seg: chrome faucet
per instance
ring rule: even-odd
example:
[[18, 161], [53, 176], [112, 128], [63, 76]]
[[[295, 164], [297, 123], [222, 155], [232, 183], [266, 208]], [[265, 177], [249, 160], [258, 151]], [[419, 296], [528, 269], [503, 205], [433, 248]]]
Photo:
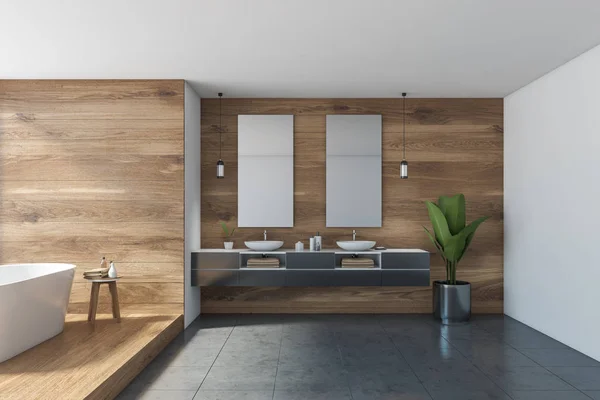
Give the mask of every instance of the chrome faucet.
[[266, 241], [267, 241], [267, 232], [268, 231], [264, 230], [263, 235], [263, 240]]
[[356, 239], [356, 230], [353, 230], [352, 235], [353, 239], [351, 240], [355, 241]]

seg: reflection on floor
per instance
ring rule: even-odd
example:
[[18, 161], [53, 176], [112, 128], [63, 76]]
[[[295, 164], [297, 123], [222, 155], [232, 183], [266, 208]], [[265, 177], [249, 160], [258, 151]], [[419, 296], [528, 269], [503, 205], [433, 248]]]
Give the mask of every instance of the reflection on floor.
[[117, 323], [108, 315], [98, 315], [95, 330], [87, 321], [87, 314], [68, 314], [66, 321], [65, 328], [63, 333], [5, 362], [0, 365], [0, 399], [61, 399], [97, 399], [114, 398], [149, 361], [175, 336], [184, 328], [181, 315], [156, 315], [122, 314], [122, 323]]
[[518, 400], [567, 400], [600, 399], [600, 363], [593, 360], [510, 318], [502, 316], [475, 316], [469, 325], [443, 327], [433, 321], [430, 316], [390, 315], [369, 316], [355, 315], [276, 315], [210, 316], [200, 317], [156, 358], [121, 395], [118, 399], [223, 400], [265, 400], [270, 399], [321, 400], [394, 400], [398, 399], [427, 400], [513, 399]]

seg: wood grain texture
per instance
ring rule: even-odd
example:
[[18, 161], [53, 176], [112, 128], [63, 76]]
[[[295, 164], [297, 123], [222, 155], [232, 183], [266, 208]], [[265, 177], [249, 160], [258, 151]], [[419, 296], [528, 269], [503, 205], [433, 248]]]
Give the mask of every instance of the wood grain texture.
[[[121, 312], [125, 313], [143, 315], [177, 315], [181, 314], [181, 303], [157, 303], [123, 304], [121, 301]], [[88, 312], [89, 301], [81, 303], [70, 303], [68, 309], [68, 313], [73, 314], [84, 314]], [[98, 308], [98, 314], [111, 314], [111, 305], [108, 303], [99, 303]]]
[[[64, 262], [77, 264], [77, 275], [72, 289], [70, 309], [80, 312], [89, 301], [91, 285], [81, 279], [82, 270], [98, 267], [101, 256], [114, 261], [123, 279], [118, 286], [122, 308], [154, 312], [147, 305], [156, 305], [171, 313], [183, 313], [184, 137], [184, 83], [180, 80], [90, 80], [74, 81], [0, 80], [0, 263]], [[108, 291], [100, 290], [100, 310], [111, 303]]]
[[183, 121], [183, 81], [179, 80], [16, 80], [1, 80], [0, 85], [0, 119], [16, 119], [24, 121], [47, 120], [133, 120], [174, 120]]
[[[91, 153], [87, 156], [59, 156], [55, 155], [39, 156], [5, 156], [0, 163], [0, 167], [8, 180], [21, 178], [17, 180], [24, 181], [55, 180], [58, 176], [63, 181], [87, 181], [96, 180], [102, 177], [107, 181], [113, 181], [124, 180], [130, 182], [148, 180], [166, 180], [173, 179], [174, 183], [179, 183], [179, 190], [183, 189], [182, 182], [177, 182], [183, 171], [183, 156], [124, 156], [108, 154], [101, 155]], [[83, 142], [80, 146], [86, 146]]]
[[73, 236], [65, 235], [50, 242], [38, 242], [10, 241], [0, 243], [0, 248], [2, 252], [2, 263], [40, 262], [40, 259], [49, 262], [93, 263], [92, 259], [96, 258], [96, 268], [99, 264], [101, 256], [105, 256], [110, 260], [115, 260], [118, 267], [122, 263], [142, 263], [146, 262], [159, 263], [182, 263], [181, 240], [177, 239], [168, 240], [157, 233], [156, 236], [146, 237], [142, 241], [137, 238], [127, 238], [115, 236], [104, 237], [101, 241], [93, 239], [86, 240]]
[[72, 158], [77, 156], [88, 157], [92, 154], [102, 155], [103, 158], [111, 155], [160, 156], [173, 156], [180, 157], [183, 153], [183, 142], [179, 140], [159, 140], [148, 138], [147, 140], [139, 139], [85, 139], [85, 146], [81, 146], [83, 141], [75, 139], [39, 140], [29, 139], [26, 145], [18, 140], [7, 140], [0, 150], [1, 157], [34, 156], [41, 157], [45, 156], [66, 157]]
[[113, 399], [177, 334], [183, 330], [183, 318], [179, 315], [147, 315], [122, 313], [122, 323], [117, 323], [112, 319], [112, 315], [98, 314], [95, 329], [86, 320], [86, 314], [68, 315], [63, 333], [5, 362], [0, 365], [0, 398], [5, 399], [62, 399], [66, 400], [93, 399]]
[[[167, 303], [178, 303], [183, 297], [183, 282], [158, 282], [154, 281], [147, 282], [126, 282], [128, 281], [119, 282], [119, 295], [122, 303], [126, 304]], [[87, 301], [92, 287], [92, 282], [74, 282], [73, 285], [70, 301], [74, 303], [81, 303]], [[100, 294], [100, 302], [104, 304], [110, 304], [110, 298], [108, 292], [104, 286]]]
[[135, 201], [119, 200], [109, 201], [105, 199], [93, 200], [79, 200], [75, 202], [71, 200], [39, 200], [32, 197], [31, 199], [15, 201], [11, 200], [4, 200], [0, 202], [0, 223], [50, 222], [71, 223], [117, 223], [121, 222], [142, 223], [153, 223], [158, 220], [176, 223], [183, 218], [183, 211], [180, 204], [160, 201], [151, 201], [145, 200]]
[[5, 200], [38, 200], [42, 201], [65, 200], [79, 201], [86, 200], [127, 201], [136, 202], [147, 200], [154, 200], [166, 202], [175, 202], [180, 199], [181, 193], [170, 179], [157, 181], [137, 181], [133, 183], [125, 181], [110, 181], [108, 184], [106, 180], [78, 181], [67, 181], [54, 179], [46, 181], [30, 181], [26, 182], [15, 180], [0, 181], [0, 186]]
[[[232, 225], [237, 225], [237, 114], [294, 114], [294, 186], [295, 228], [269, 229], [270, 238], [283, 240], [289, 249], [300, 239], [308, 247], [308, 238], [318, 231], [323, 235], [325, 247], [334, 247], [336, 239], [350, 239], [352, 229], [325, 228], [325, 142], [327, 114], [382, 114], [383, 172], [382, 202], [383, 214], [382, 228], [358, 228], [358, 238], [367, 238], [387, 247], [411, 247], [435, 250], [424, 233], [421, 225], [430, 225], [423, 201], [461, 192], [466, 195], [468, 220], [488, 214], [492, 218], [481, 226], [469, 252], [459, 267], [458, 277], [473, 282], [473, 312], [503, 312], [503, 99], [407, 99], [407, 155], [410, 179], [399, 180], [399, 163], [402, 157], [402, 99], [223, 99], [223, 159], [226, 165], [226, 179], [218, 180], [215, 176], [215, 164], [219, 150], [219, 116], [218, 99], [205, 99], [202, 103], [202, 248], [221, 248], [223, 240], [218, 221], [223, 220]], [[341, 313], [366, 312], [431, 312], [431, 288], [401, 287], [303, 288], [202, 288], [202, 313], [240, 312]], [[242, 248], [244, 240], [261, 240], [263, 229], [242, 228], [236, 232], [235, 245]], [[444, 278], [444, 265], [436, 254], [432, 254], [432, 279]]]
[[[67, 127], [62, 120], [34, 119], [19, 118], [14, 116], [8, 119], [2, 119], [3, 136], [8, 139], [22, 139], [43, 140], [48, 144], [52, 144], [54, 140], [97, 140], [116, 139], [133, 140], [172, 141], [184, 128], [182, 119], [157, 120], [153, 119], [141, 120], [114, 119], [88, 119], [84, 120], [70, 119]], [[108, 141], [107, 146], [112, 145]]]

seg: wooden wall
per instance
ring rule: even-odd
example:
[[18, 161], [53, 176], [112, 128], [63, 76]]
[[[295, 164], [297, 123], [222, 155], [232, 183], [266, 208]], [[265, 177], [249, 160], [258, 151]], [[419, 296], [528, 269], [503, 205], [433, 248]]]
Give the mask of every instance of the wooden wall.
[[[285, 247], [290, 248], [300, 239], [308, 246], [308, 238], [320, 230], [326, 247], [334, 247], [336, 239], [350, 239], [351, 229], [325, 229], [325, 115], [330, 114], [383, 114], [383, 228], [357, 229], [359, 238], [377, 240], [378, 244], [393, 247], [435, 249], [428, 240], [421, 225], [430, 225], [423, 201], [436, 199], [441, 194], [465, 193], [468, 204], [468, 220], [485, 215], [492, 216], [479, 230], [467, 255], [459, 267], [458, 278], [473, 282], [473, 312], [503, 312], [503, 99], [407, 99], [407, 159], [409, 163], [409, 180], [399, 180], [399, 165], [402, 155], [402, 99], [223, 99], [223, 157], [226, 167], [226, 179], [218, 180], [215, 176], [215, 165], [218, 158], [218, 144], [219, 108], [217, 99], [204, 99], [202, 103], [202, 248], [221, 248], [223, 240], [218, 223], [219, 219], [235, 226], [237, 209], [237, 114], [295, 114], [295, 228], [269, 229], [269, 238], [285, 241]], [[429, 312], [431, 308], [431, 288], [401, 287], [293, 288], [202, 288], [202, 312]], [[243, 240], [262, 240], [262, 229], [238, 229], [235, 239], [236, 247], [243, 247]], [[432, 253], [432, 279], [443, 279], [445, 271], [440, 257]]]
[[[184, 177], [183, 173], [184, 103], [184, 81], [20, 81], [0, 80], [0, 263], [55, 262], [75, 263], [77, 267], [69, 311], [73, 312], [86, 311], [91, 286], [82, 279], [82, 270], [98, 266], [102, 255], [115, 262], [122, 279], [118, 286], [122, 308], [128, 310], [183, 313], [183, 247]], [[102, 289], [101, 307], [106, 310], [109, 303], [108, 294]]]

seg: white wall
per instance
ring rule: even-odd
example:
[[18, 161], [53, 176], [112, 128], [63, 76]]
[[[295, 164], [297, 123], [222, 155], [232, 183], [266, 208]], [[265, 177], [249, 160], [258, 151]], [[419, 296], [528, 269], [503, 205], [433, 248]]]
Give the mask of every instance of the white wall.
[[[596, 0], [454, 0], [401, 1], [397, 0], [284, 0], [125, 0], [0, 0], [0, 76], [4, 79], [161, 79], [186, 77], [200, 95], [210, 98], [223, 91], [228, 98], [346, 97], [397, 98], [402, 90], [408, 91], [411, 97], [494, 97], [503, 96], [597, 44], [600, 39], [600, 2]], [[428, 32], [417, 41], [397, 39], [413, 37], [414, 32]]]
[[184, 98], [185, 106], [185, 159], [184, 163], [185, 173], [185, 240], [184, 251], [185, 256], [184, 281], [184, 324], [186, 328], [200, 313], [200, 287], [191, 287], [191, 252], [200, 248], [200, 194], [201, 168], [200, 149], [201, 143], [200, 139], [201, 131], [200, 112], [200, 98], [186, 81]]
[[600, 330], [600, 320], [598, 312], [600, 305], [600, 191], [600, 45], [505, 98], [504, 164], [505, 174], [505, 197], [504, 201], [505, 225], [505, 313], [510, 316], [600, 361], [600, 342], [597, 337]]

